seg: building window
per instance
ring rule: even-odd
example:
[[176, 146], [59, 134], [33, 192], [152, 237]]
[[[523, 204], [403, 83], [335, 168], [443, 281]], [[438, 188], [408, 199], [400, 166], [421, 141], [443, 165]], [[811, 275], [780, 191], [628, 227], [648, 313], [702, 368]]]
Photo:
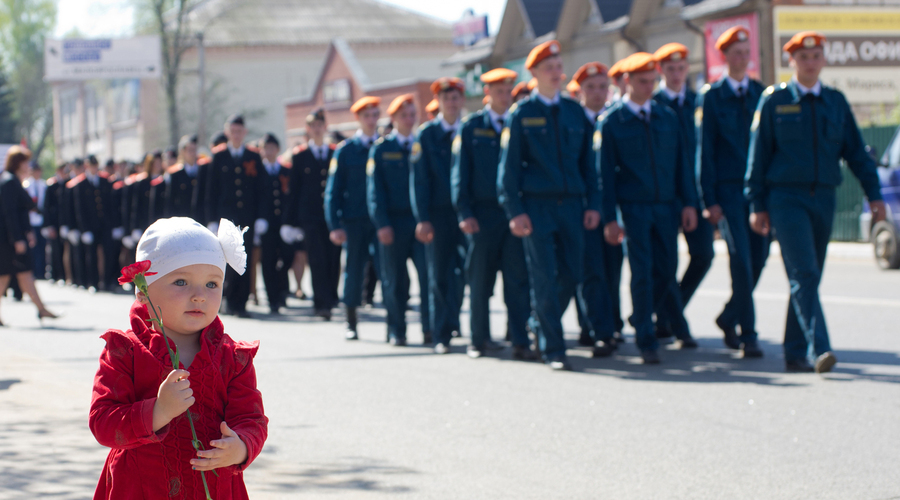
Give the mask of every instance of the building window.
[[323, 87], [323, 102], [330, 107], [337, 107], [338, 105], [349, 104], [351, 99], [351, 87], [349, 78], [326, 82]]

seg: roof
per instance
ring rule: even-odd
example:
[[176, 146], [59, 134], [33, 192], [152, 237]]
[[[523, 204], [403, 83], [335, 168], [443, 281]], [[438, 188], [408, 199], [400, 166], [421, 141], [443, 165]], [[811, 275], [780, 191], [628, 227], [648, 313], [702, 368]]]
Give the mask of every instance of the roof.
[[743, 0], [709, 0], [695, 1], [685, 0], [685, 6], [681, 11], [681, 18], [687, 20], [702, 18], [707, 16], [739, 7], [746, 2]]
[[201, 0], [188, 14], [191, 30], [203, 32], [205, 45], [210, 46], [287, 45], [328, 45], [335, 37], [343, 37], [348, 43], [421, 42], [449, 42], [452, 38], [451, 25], [442, 21], [373, 0]]
[[530, 24], [535, 38], [540, 37], [552, 31], [556, 30], [559, 17], [563, 2], [559, 0], [520, 0]]
[[629, 15], [632, 4], [632, 0], [593, 0], [600, 11], [604, 23], [612, 22], [624, 16]]

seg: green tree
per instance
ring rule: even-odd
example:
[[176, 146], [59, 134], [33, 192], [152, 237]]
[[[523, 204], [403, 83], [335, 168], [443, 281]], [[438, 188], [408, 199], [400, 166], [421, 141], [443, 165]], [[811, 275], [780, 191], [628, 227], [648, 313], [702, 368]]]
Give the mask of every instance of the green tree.
[[0, 51], [3, 55], [12, 93], [16, 137], [20, 138], [25, 137], [36, 156], [39, 156], [50, 140], [53, 127], [52, 102], [49, 84], [43, 81], [44, 71], [44, 39], [52, 33], [56, 20], [56, 3], [52, 0], [0, 0]]
[[0, 63], [0, 143], [17, 143], [19, 139], [16, 138], [15, 123], [13, 105], [13, 92], [8, 83], [6, 75], [2, 68], [2, 63]]

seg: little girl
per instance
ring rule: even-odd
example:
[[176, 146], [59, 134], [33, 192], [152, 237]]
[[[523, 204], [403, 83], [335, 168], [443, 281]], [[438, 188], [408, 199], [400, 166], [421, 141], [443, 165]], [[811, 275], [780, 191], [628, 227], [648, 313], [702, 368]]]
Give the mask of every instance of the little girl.
[[[106, 341], [94, 383], [89, 425], [98, 442], [111, 448], [93, 499], [206, 499], [200, 471], [204, 472], [212, 499], [248, 499], [241, 474], [259, 454], [267, 436], [267, 423], [252, 361], [259, 343], [236, 341], [225, 334], [217, 312], [220, 306], [226, 262], [242, 275], [247, 264], [240, 230], [223, 219], [217, 236], [190, 218], [159, 219], [146, 230], [137, 245], [137, 261], [150, 260], [148, 296], [138, 290], [130, 312], [131, 330], [109, 330], [102, 336]], [[160, 312], [165, 331], [177, 350], [180, 363], [174, 370], [159, 326], [151, 321], [150, 299]], [[190, 409], [202, 451], [194, 451], [187, 413]]]

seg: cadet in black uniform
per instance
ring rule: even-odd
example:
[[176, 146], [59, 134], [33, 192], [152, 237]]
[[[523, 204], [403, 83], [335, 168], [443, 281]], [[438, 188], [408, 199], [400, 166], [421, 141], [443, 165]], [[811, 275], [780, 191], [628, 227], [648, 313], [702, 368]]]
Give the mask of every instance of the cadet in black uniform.
[[197, 204], [199, 192], [201, 188], [197, 154], [198, 139], [196, 135], [185, 135], [179, 141], [179, 162], [167, 169], [168, 179], [166, 186], [165, 203], [162, 217], [189, 217], [200, 222], [199, 212]]
[[280, 236], [280, 230], [284, 214], [286, 191], [290, 170], [282, 166], [278, 158], [280, 143], [274, 135], [269, 132], [262, 140], [263, 168], [260, 172], [260, 183], [262, 184], [259, 220], [265, 221], [265, 224], [258, 224], [256, 229], [260, 239], [261, 255], [260, 262], [270, 310], [273, 314], [279, 314], [279, 308], [285, 306], [285, 296], [287, 292], [287, 271], [293, 259], [293, 252], [287, 252]]
[[44, 221], [43, 226], [49, 243], [50, 253], [48, 260], [50, 265], [50, 276], [53, 281], [65, 281], [65, 270], [63, 262], [63, 240], [59, 234], [61, 201], [62, 192], [67, 181], [66, 164], [62, 163], [56, 167], [56, 175], [47, 180], [47, 190], [45, 194]]
[[329, 230], [326, 222], [324, 205], [325, 191], [328, 179], [328, 168], [334, 154], [334, 146], [325, 144], [326, 122], [324, 109], [317, 109], [306, 118], [308, 143], [293, 148], [286, 210], [283, 214], [285, 241], [293, 245], [296, 251], [298, 244], [306, 251], [312, 280], [314, 310], [319, 317], [330, 317], [331, 311], [338, 303], [338, 286], [340, 275], [340, 265], [341, 247], [329, 240]]
[[99, 285], [100, 269], [98, 249], [111, 238], [111, 229], [108, 225], [107, 215], [113, 210], [111, 199], [112, 185], [108, 180], [108, 174], [99, 171], [99, 164], [96, 158], [92, 155], [87, 158], [85, 175], [74, 186], [76, 225], [81, 234], [81, 240], [85, 254], [85, 283], [88, 288], [96, 291]]
[[[232, 221], [235, 225], [248, 228], [244, 235], [244, 249], [251, 249], [258, 217], [260, 195], [259, 170], [263, 168], [261, 158], [257, 149], [243, 144], [247, 133], [243, 117], [239, 115], [232, 115], [226, 120], [224, 132], [228, 139], [227, 145], [220, 145], [213, 149], [213, 158], [208, 171], [205, 201], [205, 210], [208, 227], [216, 234], [218, 230], [218, 221], [222, 218]], [[250, 317], [245, 307], [251, 291], [251, 285], [248, 272], [241, 275], [229, 267], [226, 272], [223, 294], [226, 303], [225, 312], [241, 317]]]

